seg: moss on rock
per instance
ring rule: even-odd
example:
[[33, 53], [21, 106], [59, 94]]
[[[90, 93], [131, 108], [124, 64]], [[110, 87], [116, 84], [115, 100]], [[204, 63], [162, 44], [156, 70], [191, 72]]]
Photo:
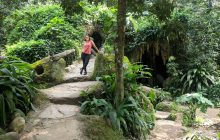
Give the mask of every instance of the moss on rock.
[[[103, 75], [108, 75], [113, 73], [114, 71], [115, 73], [115, 56], [110, 54], [98, 54], [96, 57], [94, 69], [92, 76], [92, 79], [96, 79], [96, 77], [99, 77]], [[126, 66], [130, 64], [129, 59], [126, 57], [125, 56], [123, 60], [124, 62], [124, 66], [126, 69]]]
[[64, 76], [65, 69], [66, 63], [64, 59], [62, 58], [58, 60], [54, 60], [50, 57], [47, 57], [43, 59], [36, 62], [32, 64], [33, 70], [34, 68], [36, 72], [35, 81], [38, 82], [53, 82], [57, 83], [62, 81]]
[[177, 111], [178, 109], [177, 105], [175, 103], [169, 102], [161, 102], [156, 105], [156, 110], [161, 111], [171, 112], [172, 110]]
[[82, 116], [81, 118], [80, 116], [80, 121], [84, 122], [85, 125], [84, 128], [83, 132], [86, 137], [90, 140], [125, 140], [125, 139], [122, 134], [112, 129], [112, 127], [108, 125], [106, 121], [102, 118], [98, 116]]

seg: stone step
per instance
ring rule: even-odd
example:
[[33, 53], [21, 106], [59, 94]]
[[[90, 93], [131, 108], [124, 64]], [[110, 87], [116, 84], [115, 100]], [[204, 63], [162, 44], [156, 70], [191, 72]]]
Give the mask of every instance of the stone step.
[[65, 77], [63, 81], [58, 84], [67, 83], [82, 82], [88, 81], [92, 81], [91, 77], [87, 75], [77, 75], [79, 76], [70, 77], [72, 76]]
[[68, 83], [57, 85], [55, 86], [47, 89], [43, 89], [39, 91], [47, 95], [51, 103], [58, 104], [63, 104], [76, 105], [80, 105], [81, 100], [82, 102], [82, 97], [80, 96], [81, 92], [81, 91], [86, 90], [91, 86], [95, 85], [101, 82], [95, 81], [88, 81], [84, 82]]
[[71, 105], [64, 105], [54, 104], [50, 104], [40, 113], [38, 118], [43, 119], [61, 119], [70, 117], [80, 114], [80, 108], [79, 106]]
[[20, 140], [84, 140], [86, 139], [82, 133], [83, 123], [77, 120], [76, 117], [70, 117], [68, 118], [55, 120], [53, 119], [46, 120], [48, 119], [41, 120], [33, 129], [28, 131], [23, 135], [22, 135]]
[[186, 128], [180, 124], [180, 123], [168, 120], [157, 120], [153, 131], [151, 131], [151, 133], [149, 137], [149, 140], [182, 140], [185, 135]]
[[156, 111], [155, 116], [157, 120], [163, 120], [167, 119], [170, 114], [170, 112]]

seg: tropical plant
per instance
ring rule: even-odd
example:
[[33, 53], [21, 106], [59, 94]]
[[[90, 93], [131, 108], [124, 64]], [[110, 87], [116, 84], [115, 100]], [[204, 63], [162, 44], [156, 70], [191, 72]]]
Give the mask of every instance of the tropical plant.
[[208, 107], [212, 107], [214, 106], [212, 102], [211, 101], [204, 97], [203, 97], [202, 93], [193, 93], [189, 94], [186, 94], [179, 97], [178, 97], [176, 101], [180, 103], [183, 103], [187, 105], [188, 107], [188, 109], [184, 111], [183, 116], [183, 124], [187, 126], [191, 126], [195, 125], [196, 121], [195, 122], [196, 116], [196, 110], [199, 108], [202, 112], [206, 112], [206, 111]]
[[149, 130], [153, 128], [154, 124], [154, 111], [153, 106], [147, 96], [147, 93], [137, 84], [136, 79], [148, 75], [150, 75], [150, 73], [146, 71], [142, 73], [143, 67], [144, 66], [132, 65], [129, 66], [124, 75], [125, 81], [125, 98], [123, 102], [119, 102], [119, 100], [115, 98], [114, 94], [115, 88], [115, 75], [107, 75], [102, 77], [100, 81], [103, 81], [105, 86], [104, 88], [104, 92], [101, 99], [98, 99], [94, 97], [89, 99], [82, 104], [81, 109], [83, 113], [92, 115], [93, 114], [99, 115], [104, 117], [111, 122], [113, 128], [120, 130], [124, 135], [139, 138], [149, 133]]
[[32, 85], [33, 80], [32, 79], [33, 71], [31, 71], [31, 65], [27, 63], [17, 59], [11, 58], [6, 58], [3, 60], [1, 60], [0, 65], [0, 126], [3, 127], [6, 125], [11, 118], [12, 115], [16, 109], [19, 109], [26, 113], [33, 107], [32, 102], [35, 95], [35, 91], [33, 86]]
[[196, 67], [192, 68], [194, 69], [190, 69], [181, 77], [180, 82], [182, 82], [183, 83], [182, 92], [183, 93], [196, 91], [200, 91], [204, 89], [204, 88], [208, 88], [210, 85], [214, 84], [214, 76], [211, 75], [207, 70], [208, 69], [203, 68], [200, 66]]

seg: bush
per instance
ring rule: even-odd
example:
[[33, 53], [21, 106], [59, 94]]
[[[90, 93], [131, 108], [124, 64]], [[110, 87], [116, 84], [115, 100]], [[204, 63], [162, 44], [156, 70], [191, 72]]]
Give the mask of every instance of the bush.
[[49, 55], [53, 55], [61, 52], [68, 49], [72, 49], [72, 48], [76, 49], [76, 58], [79, 54], [78, 47], [81, 45], [79, 41], [84, 33], [80, 25], [76, 30], [72, 25], [65, 20], [65, 16], [63, 11], [61, 7], [57, 5], [40, 5], [38, 6], [30, 6], [14, 12], [6, 18], [5, 23], [10, 21], [10, 25], [5, 25], [5, 27], [8, 31], [7, 38], [8, 42], [7, 51], [8, 49], [7, 55], [14, 55], [18, 57], [27, 62], [32, 63], [45, 57]]
[[104, 92], [102, 98], [98, 99], [94, 97], [89, 98], [82, 104], [81, 109], [83, 113], [91, 115], [94, 114], [102, 116], [108, 120], [109, 120], [113, 127], [113, 128], [117, 129], [122, 132], [125, 136], [129, 136], [139, 138], [146, 136], [153, 127], [155, 119], [154, 114], [154, 109], [152, 104], [147, 96], [147, 92], [142, 89], [140, 85], [138, 85], [136, 81], [138, 77], [142, 77], [150, 74], [148, 73], [141, 73], [143, 67], [138, 65], [130, 65], [124, 74], [125, 82], [125, 98], [123, 102], [118, 102], [115, 98], [115, 75], [107, 75], [102, 77], [101, 79], [104, 83]]
[[31, 63], [32, 63], [45, 57], [46, 55], [47, 57], [50, 53], [50, 48], [46, 45], [45, 41], [41, 40], [35, 41], [36, 40], [32, 40], [28, 41], [21, 41], [16, 44], [9, 46], [7, 46], [7, 54], [13, 56], [19, 57], [20, 58], [24, 61]]
[[18, 109], [22, 110], [25, 114], [26, 113], [33, 107], [32, 102], [35, 95], [35, 91], [32, 85], [32, 78], [33, 72], [31, 71], [31, 67], [29, 64], [19, 60], [9, 59], [11, 58], [7, 58], [0, 62], [0, 127], [3, 127], [7, 125], [8, 121], [10, 121], [11, 117], [13, 116], [12, 114]]
[[217, 82], [217, 83], [209, 87], [208, 88], [207, 92], [206, 93], [204, 96], [210, 100], [216, 105], [214, 106], [220, 106], [220, 82]]
[[26, 40], [26, 41], [30, 40], [33, 36], [33, 33], [40, 28], [45, 25], [52, 19], [55, 17], [64, 17], [64, 12], [60, 6], [58, 5], [54, 5], [48, 4], [46, 5], [28, 5], [25, 7], [19, 10], [13, 11], [9, 17], [8, 15], [4, 21], [4, 27], [7, 32], [6, 33], [7, 41], [9, 44], [13, 44], [21, 40]]
[[35, 32], [34, 38], [37, 40], [41, 39], [45, 40], [47, 45], [50, 46], [50, 54], [56, 54], [63, 51], [67, 49], [74, 48], [78, 49], [76, 48], [80, 46], [76, 46], [74, 45], [79, 45], [79, 41], [82, 35], [82, 30], [77, 30], [72, 27], [72, 26], [63, 19], [61, 18], [56, 17], [52, 19], [51, 19], [47, 25], [45, 26], [44, 26]]

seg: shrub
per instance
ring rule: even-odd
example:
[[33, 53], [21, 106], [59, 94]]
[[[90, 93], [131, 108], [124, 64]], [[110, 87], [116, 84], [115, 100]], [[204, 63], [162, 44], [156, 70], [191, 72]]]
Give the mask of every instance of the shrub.
[[216, 82], [217, 83], [213, 85], [209, 87], [208, 88], [206, 94], [204, 96], [210, 100], [216, 105], [214, 106], [220, 106], [220, 82]]
[[6, 33], [7, 41], [9, 44], [13, 44], [21, 40], [26, 40], [26, 41], [30, 40], [33, 36], [34, 31], [37, 30], [48, 23], [49, 21], [55, 17], [64, 17], [64, 12], [60, 6], [58, 5], [52, 4], [54, 5], [48, 4], [46, 5], [28, 5], [25, 7], [19, 10], [13, 11], [9, 16], [8, 15], [4, 21], [4, 27], [7, 32]]
[[186, 94], [181, 96], [177, 98], [177, 102], [182, 103], [186, 103], [188, 107], [188, 109], [183, 112], [183, 124], [186, 126], [192, 126], [196, 124], [196, 111], [199, 107], [202, 112], [206, 112], [207, 108], [211, 106], [213, 106], [212, 102], [206, 98], [200, 93], [194, 93], [190, 94]]
[[26, 113], [33, 107], [32, 102], [35, 95], [35, 91], [32, 85], [32, 78], [33, 72], [31, 71], [31, 67], [28, 63], [18, 60], [11, 59], [9, 58], [5, 58], [4, 60], [0, 62], [0, 127], [5, 127], [8, 122], [11, 118], [13, 113], [18, 109], [22, 110], [25, 114]]
[[32, 40], [28, 41], [21, 41], [16, 44], [9, 46], [7, 46], [7, 54], [13, 56], [19, 57], [20, 58], [24, 61], [31, 63], [32, 63], [45, 57], [46, 55], [47, 57], [50, 53], [50, 48], [46, 45], [45, 41], [41, 40], [35, 41], [36, 40]]
[[50, 46], [50, 54], [55, 54], [71, 48], [76, 48], [80, 46], [74, 46], [80, 44], [75, 42], [79, 42], [80, 38], [82, 35], [82, 30], [78, 30], [74, 29], [69, 23], [67, 23], [64, 19], [56, 17], [52, 19], [51, 19], [47, 25], [45, 26], [44, 26], [35, 32], [35, 37], [34, 37], [36, 40], [41, 39], [45, 40], [48, 46]]
[[136, 65], [130, 65], [124, 74], [125, 82], [125, 98], [123, 102], [119, 102], [115, 97], [114, 93], [115, 89], [115, 75], [107, 75], [102, 77], [101, 79], [104, 83], [104, 92], [101, 98], [97, 99], [97, 98], [92, 97], [83, 103], [81, 107], [81, 111], [86, 114], [92, 115], [93, 114], [99, 115], [104, 117], [111, 122], [113, 128], [117, 129], [125, 134], [123, 135], [139, 138], [149, 133], [149, 130], [153, 128], [155, 119], [154, 114], [154, 109], [152, 104], [147, 96], [147, 93], [138, 85], [136, 81], [138, 77], [149, 75], [149, 73], [142, 73], [141, 69], [144, 67]]

